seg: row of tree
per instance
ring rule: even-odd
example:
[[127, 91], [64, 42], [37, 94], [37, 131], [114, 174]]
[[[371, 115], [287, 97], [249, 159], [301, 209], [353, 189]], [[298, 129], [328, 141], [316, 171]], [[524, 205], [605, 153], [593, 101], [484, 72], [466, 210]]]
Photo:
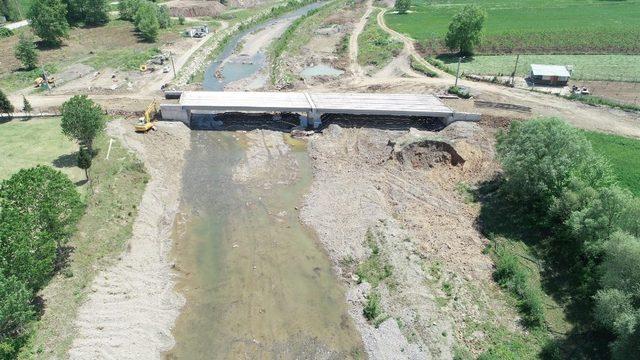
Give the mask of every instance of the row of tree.
[[168, 28], [171, 24], [171, 19], [167, 6], [160, 6], [151, 1], [145, 0], [122, 0], [118, 5], [120, 16], [121, 19], [133, 22], [143, 38], [147, 41], [155, 42], [157, 38], [160, 29]]
[[[35, 319], [38, 310], [35, 304], [34, 297], [47, 283], [56, 271], [64, 265], [64, 260], [68, 253], [67, 244], [76, 227], [76, 223], [83, 214], [84, 206], [80, 196], [71, 180], [63, 173], [48, 166], [39, 165], [33, 168], [20, 170], [7, 180], [0, 182], [0, 359], [13, 359], [28, 335], [28, 324]], [[105, 117], [101, 108], [85, 96], [75, 96], [62, 105], [61, 129], [64, 134], [78, 142], [80, 149], [78, 153], [78, 165], [87, 172], [94, 152], [93, 147], [94, 138], [105, 128]]]
[[498, 157], [504, 170], [504, 181], [500, 190], [508, 201], [538, 234], [550, 234], [548, 239], [542, 240], [536, 245], [547, 254], [551, 263], [565, 267], [574, 280], [571, 291], [576, 303], [590, 304], [593, 316], [589, 317], [592, 329], [605, 329], [611, 332], [615, 339], [611, 345], [613, 359], [630, 359], [640, 354], [640, 201], [627, 190], [618, 186], [609, 164], [594, 152], [589, 141], [579, 131], [556, 118], [513, 123], [508, 133], [499, 136], [497, 144]]

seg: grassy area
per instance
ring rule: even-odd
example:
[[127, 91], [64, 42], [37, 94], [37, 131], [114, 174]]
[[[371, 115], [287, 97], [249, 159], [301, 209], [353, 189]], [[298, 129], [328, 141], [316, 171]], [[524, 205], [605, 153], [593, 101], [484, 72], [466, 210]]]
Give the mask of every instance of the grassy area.
[[418, 61], [416, 57], [412, 55], [410, 59], [410, 65], [412, 69], [424, 74], [425, 75], [429, 77], [438, 77], [437, 73], [436, 73], [420, 62]]
[[595, 151], [605, 157], [609, 160], [617, 177], [621, 184], [633, 192], [636, 196], [640, 196], [640, 140], [636, 139], [596, 132], [591, 132], [585, 131], [584, 134], [590, 141]]
[[380, 10], [376, 10], [371, 14], [362, 32], [358, 38], [358, 62], [362, 65], [372, 65], [377, 68], [381, 68], [391, 61], [391, 59], [399, 54], [403, 46], [401, 42], [392, 39], [389, 34], [380, 29], [377, 24], [376, 16]]
[[136, 70], [149, 59], [160, 52], [159, 48], [156, 47], [143, 50], [129, 49], [115, 49], [103, 51], [86, 61], [84, 63], [93, 67], [96, 69], [111, 68], [123, 70]]
[[[109, 160], [105, 159], [109, 141], [109, 137], [101, 136], [95, 141], [98, 153], [93, 162], [91, 170], [93, 193], [87, 196], [87, 208], [85, 214], [78, 224], [78, 229], [70, 241], [73, 251], [69, 265], [56, 275], [42, 292], [45, 303], [44, 312], [39, 320], [34, 324], [33, 333], [20, 355], [20, 359], [43, 358], [65, 358], [74, 336], [74, 321], [77, 310], [90, 291], [89, 286], [97, 273], [114, 260], [116, 256], [124, 250], [126, 241], [131, 235], [132, 225], [137, 213], [137, 209], [148, 178], [141, 163], [117, 141], [113, 143]], [[15, 132], [22, 130], [23, 136], [15, 138], [3, 136], [3, 147], [7, 142], [20, 147], [25, 137], [36, 135], [28, 122], [19, 122], [16, 126]], [[40, 152], [42, 162], [46, 163], [50, 158], [67, 154], [70, 150], [68, 143], [61, 148], [49, 147], [49, 151]], [[11, 169], [32, 165], [19, 161], [2, 164], [3, 175]], [[0, 131], [5, 127], [10, 124], [1, 124]], [[50, 129], [51, 132], [57, 133], [59, 129]], [[35, 154], [32, 161], [38, 161]]]
[[485, 40], [478, 50], [481, 54], [498, 54], [516, 51], [522, 53], [621, 53], [640, 54], [640, 0], [612, 1], [586, 0], [522, 0], [518, 1], [502, 0], [415, 0], [410, 13], [403, 15], [388, 13], [385, 20], [394, 29], [407, 34], [421, 42], [432, 51], [439, 52], [443, 51], [443, 39], [451, 19], [465, 4], [475, 3], [484, 8], [488, 14], [484, 32]]
[[572, 94], [566, 97], [567, 99], [582, 102], [586, 104], [598, 106], [606, 106], [623, 110], [632, 111], [640, 111], [640, 105], [622, 103], [618, 101], [595, 96], [589, 95], [584, 95]]
[[[530, 70], [530, 63], [561, 65], [573, 65], [572, 80], [599, 80], [640, 82], [640, 55], [520, 55], [516, 75], [525, 76]], [[495, 56], [476, 56], [472, 58], [463, 60], [460, 71], [466, 74], [508, 76], [513, 72], [517, 55], [497, 55]], [[440, 56], [439, 59], [454, 73], [458, 59], [450, 56]]]
[[64, 136], [60, 129], [60, 118], [39, 118], [27, 120], [14, 120], [4, 123], [0, 123], [0, 154], [0, 180], [8, 178], [20, 169], [42, 164], [52, 166], [59, 169], [69, 176], [71, 180], [75, 182], [84, 179], [84, 172], [75, 166], [75, 154], [78, 149], [77, 144]]

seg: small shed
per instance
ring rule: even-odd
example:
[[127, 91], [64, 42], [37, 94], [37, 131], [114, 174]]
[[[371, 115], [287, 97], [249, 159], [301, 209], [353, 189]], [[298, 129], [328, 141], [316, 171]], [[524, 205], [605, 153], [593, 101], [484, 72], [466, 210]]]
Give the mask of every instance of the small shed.
[[531, 64], [531, 69], [529, 77], [532, 82], [537, 85], [566, 86], [571, 76], [570, 72], [567, 68], [567, 66], [557, 65], [549, 65]]
[[206, 24], [204, 25], [200, 25], [186, 30], [186, 35], [189, 37], [201, 37], [207, 34], [210, 32], [209, 28]]

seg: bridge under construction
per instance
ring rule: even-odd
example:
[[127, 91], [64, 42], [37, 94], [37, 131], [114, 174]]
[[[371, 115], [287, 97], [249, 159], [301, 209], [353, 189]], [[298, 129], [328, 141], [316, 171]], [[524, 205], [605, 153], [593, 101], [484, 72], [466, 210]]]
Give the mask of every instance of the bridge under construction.
[[433, 118], [441, 119], [446, 124], [456, 121], [479, 121], [479, 114], [457, 112], [446, 106], [435, 96], [427, 94], [350, 93], [269, 92], [247, 92], [185, 91], [180, 93], [180, 99], [178, 104], [161, 104], [162, 120], [182, 121], [189, 125], [193, 114], [210, 114], [232, 112], [271, 113], [300, 113], [300, 126], [305, 127], [312, 126], [316, 128], [321, 125], [321, 117], [326, 114], [364, 115]]

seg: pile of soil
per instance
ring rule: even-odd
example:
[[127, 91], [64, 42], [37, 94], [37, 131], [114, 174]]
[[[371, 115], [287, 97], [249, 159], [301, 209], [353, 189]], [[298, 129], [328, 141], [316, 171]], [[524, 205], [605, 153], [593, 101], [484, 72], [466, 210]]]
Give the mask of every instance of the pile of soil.
[[460, 166], [464, 165], [465, 161], [462, 157], [450, 143], [443, 141], [426, 139], [402, 146], [400, 150], [394, 150], [395, 159], [404, 164], [409, 164], [414, 168], [432, 168], [438, 165], [443, 165]]

